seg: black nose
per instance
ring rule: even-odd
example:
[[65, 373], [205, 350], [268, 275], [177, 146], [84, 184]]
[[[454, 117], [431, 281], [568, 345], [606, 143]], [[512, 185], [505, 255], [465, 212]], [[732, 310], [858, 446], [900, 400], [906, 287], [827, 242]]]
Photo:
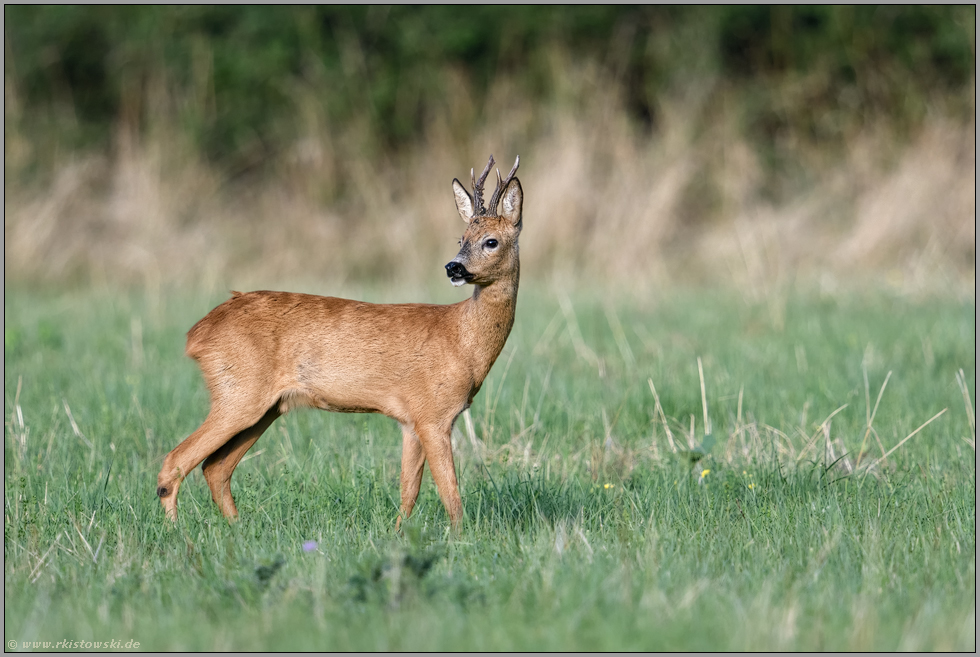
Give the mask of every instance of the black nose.
[[448, 277], [453, 278], [466, 278], [469, 274], [466, 269], [460, 262], [453, 261], [444, 266], [446, 267]]

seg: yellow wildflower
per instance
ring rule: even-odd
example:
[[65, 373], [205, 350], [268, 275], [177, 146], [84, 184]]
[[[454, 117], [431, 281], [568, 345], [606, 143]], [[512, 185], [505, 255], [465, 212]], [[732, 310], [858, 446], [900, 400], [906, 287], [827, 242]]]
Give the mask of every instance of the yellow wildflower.
[[703, 469], [701, 473], [701, 477], [702, 479], [706, 477], [710, 472], [710, 469]]

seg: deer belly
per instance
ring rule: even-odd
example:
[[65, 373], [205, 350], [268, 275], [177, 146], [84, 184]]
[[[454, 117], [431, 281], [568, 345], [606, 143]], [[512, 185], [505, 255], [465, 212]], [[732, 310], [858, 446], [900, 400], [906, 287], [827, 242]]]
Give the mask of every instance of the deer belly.
[[281, 407], [285, 410], [302, 407], [308, 407], [334, 412], [363, 413], [381, 413], [394, 416], [402, 405], [398, 403], [399, 381], [395, 378], [386, 376], [375, 368], [364, 367], [362, 363], [344, 363], [335, 361], [332, 367], [300, 366], [290, 388], [281, 395]]
[[385, 411], [371, 404], [367, 404], [362, 400], [338, 398], [325, 396], [316, 392], [305, 390], [289, 389], [282, 393], [279, 399], [279, 413], [284, 414], [295, 409], [306, 408], [313, 408], [332, 412], [355, 413], [374, 413], [379, 412], [384, 413]]

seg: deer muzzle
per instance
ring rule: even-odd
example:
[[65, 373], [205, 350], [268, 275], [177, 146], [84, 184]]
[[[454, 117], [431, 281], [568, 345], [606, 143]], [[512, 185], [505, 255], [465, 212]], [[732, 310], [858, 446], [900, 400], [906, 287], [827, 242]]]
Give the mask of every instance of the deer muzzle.
[[448, 276], [453, 286], [460, 286], [473, 279], [474, 276], [459, 262], [454, 260], [449, 263], [445, 266]]

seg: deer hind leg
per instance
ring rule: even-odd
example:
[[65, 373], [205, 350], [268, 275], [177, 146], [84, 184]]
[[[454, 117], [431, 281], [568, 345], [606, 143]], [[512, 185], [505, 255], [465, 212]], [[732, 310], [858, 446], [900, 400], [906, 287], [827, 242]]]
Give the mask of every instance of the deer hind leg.
[[449, 516], [451, 524], [454, 530], [458, 531], [462, 518], [462, 507], [455, 470], [451, 441], [451, 433], [452, 423], [446, 427], [428, 425], [415, 428], [427, 458], [432, 475], [438, 489], [438, 493]]
[[264, 432], [281, 414], [277, 404], [268, 410], [257, 423], [240, 432], [205, 459], [202, 470], [215, 502], [219, 507], [224, 516], [230, 520], [236, 519], [238, 514], [230, 488], [230, 482], [235, 469], [247, 451], [251, 448]]
[[396, 524], [396, 531], [400, 526], [402, 520], [410, 517], [415, 505], [419, 491], [422, 477], [425, 459], [425, 451], [421, 442], [409, 426], [402, 424], [403, 442], [401, 478], [401, 508]]
[[157, 494], [168, 517], [175, 522], [177, 517], [177, 495], [183, 479], [201, 462], [238, 434], [259, 422], [263, 418], [264, 408], [249, 414], [242, 414], [235, 411], [222, 411], [217, 409], [226, 408], [241, 409], [241, 405], [217, 405], [213, 403], [211, 411], [201, 426], [166, 456], [158, 478]]

